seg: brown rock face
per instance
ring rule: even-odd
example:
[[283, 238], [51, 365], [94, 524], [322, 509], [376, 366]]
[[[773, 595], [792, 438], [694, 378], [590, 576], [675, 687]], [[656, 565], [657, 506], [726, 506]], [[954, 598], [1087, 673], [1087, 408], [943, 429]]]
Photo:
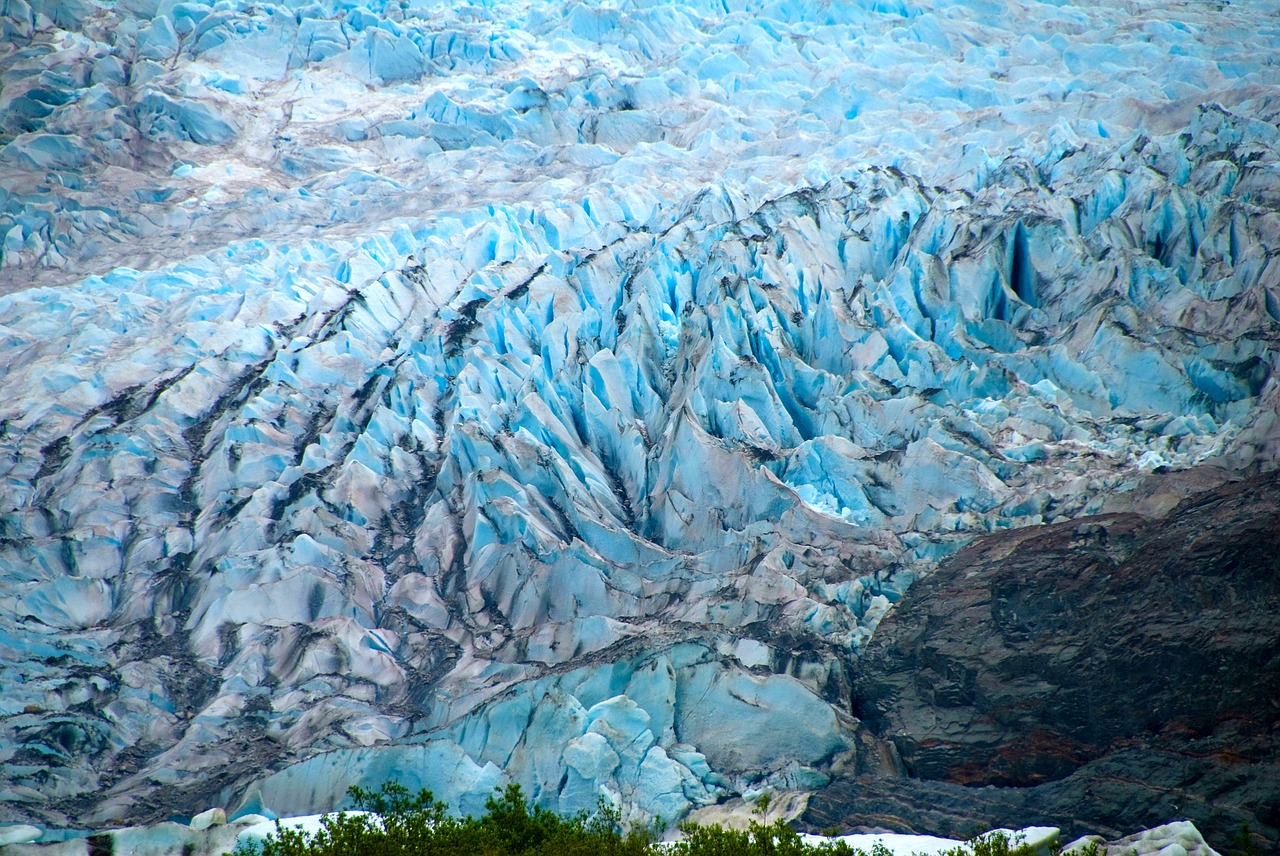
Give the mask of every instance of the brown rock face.
[[841, 800], [864, 825], [947, 826], [949, 799], [975, 807], [989, 822], [1051, 822], [1071, 829], [1125, 832], [1185, 815], [1222, 846], [1244, 820], [1275, 842], [1280, 824], [1280, 476], [1271, 474], [1196, 494], [1158, 521], [1126, 512], [981, 538], [912, 590], [882, 623], [859, 664], [852, 705], [869, 731], [901, 763], [862, 764], [860, 785], [839, 782], [812, 804], [814, 814], [838, 818]]

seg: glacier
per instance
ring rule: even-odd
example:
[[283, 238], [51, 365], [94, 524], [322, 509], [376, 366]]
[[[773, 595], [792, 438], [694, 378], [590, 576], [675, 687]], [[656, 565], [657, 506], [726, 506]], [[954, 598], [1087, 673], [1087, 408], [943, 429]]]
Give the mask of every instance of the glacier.
[[1280, 39], [1271, 3], [1127, 3], [1123, 9], [1036, 2], [574, 2], [3, 0], [0, 99], [0, 819], [89, 829], [200, 813], [303, 815], [341, 805], [346, 786], [396, 779], [475, 812], [495, 786], [514, 780], [543, 805], [572, 813], [609, 798], [634, 820], [667, 819], [730, 800], [811, 792], [857, 761], [859, 728], [848, 701], [859, 649], [911, 582], [980, 533], [1070, 519], [1122, 503], [1149, 474], [1206, 465], [1237, 473], [1275, 469], [1280, 448], [1280, 86], [1272, 64]]

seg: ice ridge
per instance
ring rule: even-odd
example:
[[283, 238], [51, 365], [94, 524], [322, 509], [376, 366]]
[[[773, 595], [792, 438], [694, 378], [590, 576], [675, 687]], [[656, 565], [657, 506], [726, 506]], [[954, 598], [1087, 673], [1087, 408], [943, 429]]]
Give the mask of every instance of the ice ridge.
[[1211, 462], [1253, 470], [1276, 465], [1280, 255], [1277, 98], [1253, 48], [1276, 41], [1257, 3], [1222, 21], [1195, 5], [1146, 5], [1131, 25], [1105, 9], [987, 4], [775, 4], [753, 15], [726, 5], [438, 4], [8, 3], [3, 74], [4, 171], [0, 374], [0, 804], [15, 819], [90, 826], [208, 808], [302, 814], [338, 805], [347, 786], [397, 777], [471, 811], [506, 780], [558, 811], [590, 809], [603, 794], [637, 818], [670, 818], [735, 795], [815, 789], [857, 759], [848, 688], [859, 648], [907, 584], [979, 533], [1090, 514], [1145, 472]]

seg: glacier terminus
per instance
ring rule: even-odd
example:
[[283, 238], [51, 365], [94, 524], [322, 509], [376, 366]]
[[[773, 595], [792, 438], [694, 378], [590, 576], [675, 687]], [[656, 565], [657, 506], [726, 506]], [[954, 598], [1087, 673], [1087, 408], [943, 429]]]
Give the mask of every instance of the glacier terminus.
[[[1196, 490], [1275, 471], [1280, 457], [1280, 15], [1268, 0], [1077, 3], [1028, 0], [618, 0], [0, 0], [0, 820], [79, 830], [201, 813], [304, 815], [342, 806], [347, 787], [396, 779], [473, 813], [509, 781], [557, 812], [591, 810], [603, 796], [636, 822], [674, 821], [769, 795], [797, 807], [893, 746], [867, 736], [852, 700], [861, 652], [909, 587], [979, 536], [1125, 510], [1159, 518]], [[1277, 835], [1280, 822], [1246, 807], [1240, 816]]]

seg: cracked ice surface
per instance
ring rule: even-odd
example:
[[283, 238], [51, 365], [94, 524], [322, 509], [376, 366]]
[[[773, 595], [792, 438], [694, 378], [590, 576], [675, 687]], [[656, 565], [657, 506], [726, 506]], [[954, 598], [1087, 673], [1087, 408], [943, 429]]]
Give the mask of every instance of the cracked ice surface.
[[0, 346], [0, 801], [12, 817], [56, 824], [138, 820], [220, 805], [298, 814], [332, 807], [349, 784], [399, 777], [471, 811], [508, 779], [557, 810], [589, 809], [603, 793], [636, 815], [672, 818], [735, 793], [819, 788], [854, 750], [846, 693], [852, 656], [912, 578], [980, 532], [1088, 514], [1144, 472], [1222, 460], [1236, 467], [1274, 467], [1277, 444], [1276, 336], [1280, 318], [1280, 94], [1269, 62], [1280, 36], [1267, 4], [1129, 3], [1123, 10], [993, 3], [781, 3], [747, 13], [728, 4], [169, 3], [9, 0], [1, 25]]

